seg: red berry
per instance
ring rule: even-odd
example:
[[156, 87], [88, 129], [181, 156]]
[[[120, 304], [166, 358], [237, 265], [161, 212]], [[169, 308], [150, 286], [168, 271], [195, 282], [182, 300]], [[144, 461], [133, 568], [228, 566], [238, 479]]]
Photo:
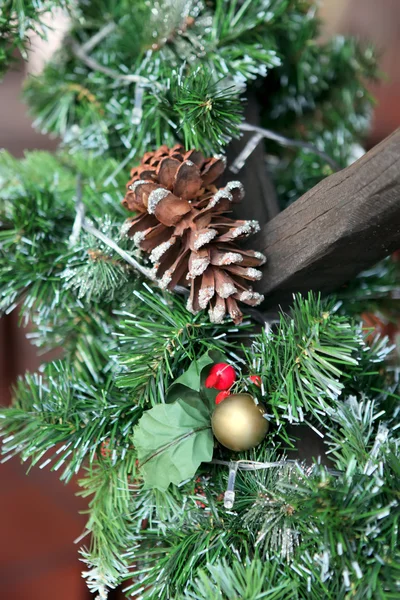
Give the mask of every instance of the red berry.
[[220, 390], [228, 390], [232, 386], [236, 379], [236, 375], [235, 371], [232, 366], [226, 363], [219, 363], [212, 366], [209, 373], [204, 385], [208, 388], [214, 388]]
[[215, 404], [219, 404], [220, 403], [229, 396], [230, 396], [230, 392], [228, 390], [224, 390], [220, 392], [219, 392], [216, 397], [215, 400]]
[[249, 378], [250, 381], [255, 385], [259, 387], [261, 387], [262, 383], [261, 377], [258, 375], [251, 375]]

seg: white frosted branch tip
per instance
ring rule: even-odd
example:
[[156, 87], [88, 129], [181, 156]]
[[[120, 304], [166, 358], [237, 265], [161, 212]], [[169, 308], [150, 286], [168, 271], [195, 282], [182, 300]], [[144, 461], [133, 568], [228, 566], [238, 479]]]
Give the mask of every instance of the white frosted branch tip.
[[148, 203], [147, 210], [149, 214], [154, 214], [157, 206], [163, 199], [167, 197], [170, 193], [169, 191], [163, 188], [157, 188], [151, 192], [148, 198]]

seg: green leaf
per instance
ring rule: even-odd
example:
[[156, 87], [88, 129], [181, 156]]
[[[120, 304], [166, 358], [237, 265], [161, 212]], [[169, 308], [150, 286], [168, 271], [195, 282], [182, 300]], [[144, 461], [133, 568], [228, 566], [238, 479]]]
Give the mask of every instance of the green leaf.
[[176, 381], [172, 384], [171, 388], [179, 384], [190, 388], [196, 391], [200, 391], [201, 385], [201, 373], [204, 368], [209, 365], [213, 364], [215, 361], [213, 355], [214, 353], [207, 352], [198, 359], [192, 362], [188, 370], [175, 380]]
[[199, 402], [203, 401], [207, 404], [209, 411], [213, 410], [215, 402], [215, 397], [219, 390], [205, 388], [204, 383], [209, 371], [208, 367], [213, 364], [227, 361], [223, 354], [215, 350], [211, 350], [204, 354], [198, 359], [192, 362], [188, 370], [179, 377], [174, 382], [170, 387], [167, 396], [166, 400], [169, 404], [179, 398], [187, 400], [197, 397]]
[[140, 467], [144, 480], [144, 488], [156, 488], [160, 490], [166, 490], [171, 483], [177, 485], [186, 479], [193, 476], [202, 462], [211, 461], [213, 452], [213, 439], [211, 428], [209, 410], [198, 395], [194, 395], [186, 400], [179, 399], [170, 404], [160, 404], [145, 412], [134, 431], [133, 442], [137, 450]]

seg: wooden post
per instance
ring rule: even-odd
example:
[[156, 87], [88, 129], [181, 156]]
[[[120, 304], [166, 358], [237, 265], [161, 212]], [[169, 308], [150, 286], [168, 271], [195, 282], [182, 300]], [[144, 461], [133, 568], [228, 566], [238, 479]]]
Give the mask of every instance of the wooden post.
[[257, 237], [255, 246], [267, 256], [264, 275], [257, 289], [266, 295], [266, 305], [287, 304], [295, 291], [305, 293], [310, 290], [332, 291], [348, 281], [358, 273], [391, 253], [400, 247], [400, 128], [351, 166], [325, 179], [265, 225]]

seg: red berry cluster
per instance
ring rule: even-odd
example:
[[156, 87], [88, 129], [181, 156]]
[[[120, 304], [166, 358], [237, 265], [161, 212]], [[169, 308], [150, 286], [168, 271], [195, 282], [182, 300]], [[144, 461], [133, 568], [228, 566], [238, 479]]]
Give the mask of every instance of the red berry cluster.
[[236, 380], [236, 373], [232, 366], [226, 363], [217, 363], [211, 367], [208, 377], [206, 378], [205, 385], [208, 388], [213, 388], [221, 391], [216, 395], [215, 403], [218, 404], [230, 395], [229, 389], [230, 389]]
[[[236, 373], [233, 367], [226, 363], [217, 363], [211, 367], [208, 377], [206, 378], [205, 385], [208, 388], [213, 388], [221, 391], [217, 395], [214, 403], [219, 404], [225, 399], [230, 396], [230, 390], [236, 380]], [[259, 387], [261, 387], [262, 381], [260, 376], [256, 375], [251, 375], [249, 378], [250, 382]]]
[[226, 363], [217, 363], [211, 367], [208, 377], [206, 378], [205, 385], [208, 388], [214, 388], [221, 391], [228, 390], [232, 386], [236, 379], [236, 375], [235, 371], [232, 366]]

